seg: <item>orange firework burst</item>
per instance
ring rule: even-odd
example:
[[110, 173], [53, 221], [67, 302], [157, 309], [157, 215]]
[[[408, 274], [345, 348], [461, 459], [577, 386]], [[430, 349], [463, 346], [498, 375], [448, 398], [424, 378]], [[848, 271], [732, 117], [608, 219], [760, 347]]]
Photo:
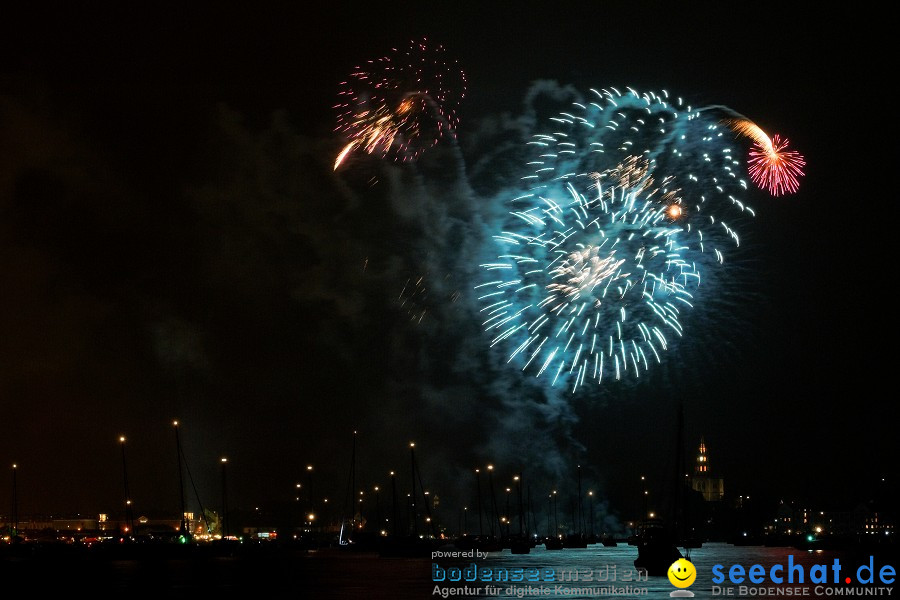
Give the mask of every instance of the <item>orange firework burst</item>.
[[335, 107], [339, 113], [337, 130], [348, 140], [335, 160], [334, 169], [338, 168], [354, 150], [399, 161], [413, 160], [443, 137], [453, 135], [458, 123], [456, 109], [465, 92], [465, 76], [454, 60], [447, 59], [443, 47], [422, 41], [413, 41], [407, 49], [394, 49], [390, 55], [355, 68], [348, 79], [341, 84], [339, 103]]
[[683, 215], [683, 210], [680, 204], [674, 203], [669, 205], [666, 209], [666, 213], [669, 218], [673, 221], [680, 219]]

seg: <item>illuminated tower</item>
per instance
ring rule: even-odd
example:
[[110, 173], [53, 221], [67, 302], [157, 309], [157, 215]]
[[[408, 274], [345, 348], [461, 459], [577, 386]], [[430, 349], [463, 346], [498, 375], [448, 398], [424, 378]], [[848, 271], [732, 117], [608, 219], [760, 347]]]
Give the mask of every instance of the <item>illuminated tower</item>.
[[698, 475], [707, 475], [709, 470], [708, 467], [708, 458], [706, 454], [706, 448], [704, 439], [701, 437], [697, 459], [697, 463], [695, 467], [695, 473]]
[[693, 490], [701, 493], [705, 501], [721, 501], [724, 497], [724, 480], [721, 478], [713, 477], [711, 473], [705, 440], [701, 437], [700, 443], [697, 456], [694, 475], [691, 479], [691, 486]]

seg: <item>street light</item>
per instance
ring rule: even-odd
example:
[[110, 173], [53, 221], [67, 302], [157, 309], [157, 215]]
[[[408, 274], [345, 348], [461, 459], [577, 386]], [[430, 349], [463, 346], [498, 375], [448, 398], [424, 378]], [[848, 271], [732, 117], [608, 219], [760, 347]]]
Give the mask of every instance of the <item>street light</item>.
[[517, 474], [512, 478], [515, 483], [517, 498], [517, 506], [519, 525], [519, 537], [523, 536], [525, 528], [525, 522], [527, 521], [524, 514], [524, 509], [521, 482], [521, 474]]
[[557, 536], [559, 535], [558, 512], [558, 494], [557, 490], [553, 490], [552, 493], [553, 503], [554, 517], [555, 531]]
[[411, 486], [412, 492], [408, 496], [408, 501], [409, 513], [412, 519], [412, 531], [414, 536], [418, 537], [418, 526], [417, 521], [418, 517], [416, 503], [416, 466], [414, 450], [415, 444], [412, 440], [409, 444], [410, 451], [411, 479]]
[[308, 464], [306, 468], [308, 476], [308, 496], [310, 511], [314, 510], [313, 501], [313, 486], [312, 484], [313, 466]]
[[12, 466], [12, 475], [13, 497], [12, 508], [13, 528], [12, 537], [14, 538], [18, 536], [18, 528], [19, 524], [18, 511], [17, 488], [17, 464], [13, 463]]
[[125, 446], [126, 439], [124, 435], [120, 435], [119, 440], [121, 449], [123, 472], [124, 501], [125, 503], [125, 516], [128, 524], [125, 528], [125, 532], [134, 535], [134, 524], [132, 504], [129, 492]]
[[379, 530], [383, 524], [381, 508], [380, 503], [380, 490], [379, 486], [374, 486], [375, 502], [376, 523], [378, 523]]
[[594, 492], [590, 491], [588, 493], [588, 503], [590, 504], [591, 514], [591, 539], [595, 538], [594, 537]]
[[396, 475], [394, 471], [390, 471], [389, 473], [391, 484], [391, 494], [392, 504], [391, 515], [393, 534], [395, 537], [399, 535], [399, 511], [397, 499], [396, 480]]
[[480, 480], [480, 469], [475, 469], [476, 480], [477, 486], [477, 507], [479, 523], [479, 536], [483, 537], [484, 533], [483, 529], [482, 512], [483, 514], [482, 503], [482, 494]]
[[226, 469], [228, 461], [227, 457], [223, 457], [220, 459], [221, 467], [221, 485], [222, 503], [221, 526], [221, 534], [222, 540], [227, 539], [227, 490]]
[[552, 501], [553, 495], [549, 493], [548, 497], [547, 514], [547, 537], [550, 538], [552, 534], [551, 528], [552, 524]]
[[[643, 493], [644, 507], [642, 519], [646, 519], [649, 512], [649, 491], [646, 487], [646, 477], [642, 475], [641, 480], [643, 489]], [[654, 518], [651, 515], [650, 518]]]
[[[491, 504], [492, 516], [498, 518], [498, 532], [502, 538], [502, 523], [499, 522], [499, 512], [497, 509], [496, 496], [494, 490], [492, 474], [494, 469], [494, 465], [488, 464], [486, 468], [488, 472], [489, 486]], [[493, 537], [494, 533], [493, 526], [493, 518], [489, 521], [491, 526], [491, 536]]]

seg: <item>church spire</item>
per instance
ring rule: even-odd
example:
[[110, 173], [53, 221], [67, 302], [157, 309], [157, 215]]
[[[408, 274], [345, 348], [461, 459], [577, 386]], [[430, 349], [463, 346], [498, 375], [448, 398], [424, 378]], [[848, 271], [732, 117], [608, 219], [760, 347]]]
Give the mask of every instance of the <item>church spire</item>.
[[703, 437], [701, 437], [697, 459], [697, 463], [695, 467], [695, 473], [699, 475], [705, 475], [709, 473], [708, 457], [706, 453], [706, 446]]

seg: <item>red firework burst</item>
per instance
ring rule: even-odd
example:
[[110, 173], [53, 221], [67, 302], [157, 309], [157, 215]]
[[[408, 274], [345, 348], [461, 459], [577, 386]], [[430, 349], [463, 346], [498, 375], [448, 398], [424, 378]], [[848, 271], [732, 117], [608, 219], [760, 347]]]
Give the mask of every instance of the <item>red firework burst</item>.
[[804, 158], [799, 152], [786, 149], [789, 143], [787, 139], [782, 140], [776, 134], [771, 141], [771, 145], [767, 147], [758, 141], [754, 143], [753, 147], [750, 151], [748, 163], [750, 177], [757, 186], [768, 191], [774, 196], [779, 196], [783, 194], [795, 193], [799, 188], [799, 182], [798, 178], [804, 176], [803, 168], [806, 163]]

